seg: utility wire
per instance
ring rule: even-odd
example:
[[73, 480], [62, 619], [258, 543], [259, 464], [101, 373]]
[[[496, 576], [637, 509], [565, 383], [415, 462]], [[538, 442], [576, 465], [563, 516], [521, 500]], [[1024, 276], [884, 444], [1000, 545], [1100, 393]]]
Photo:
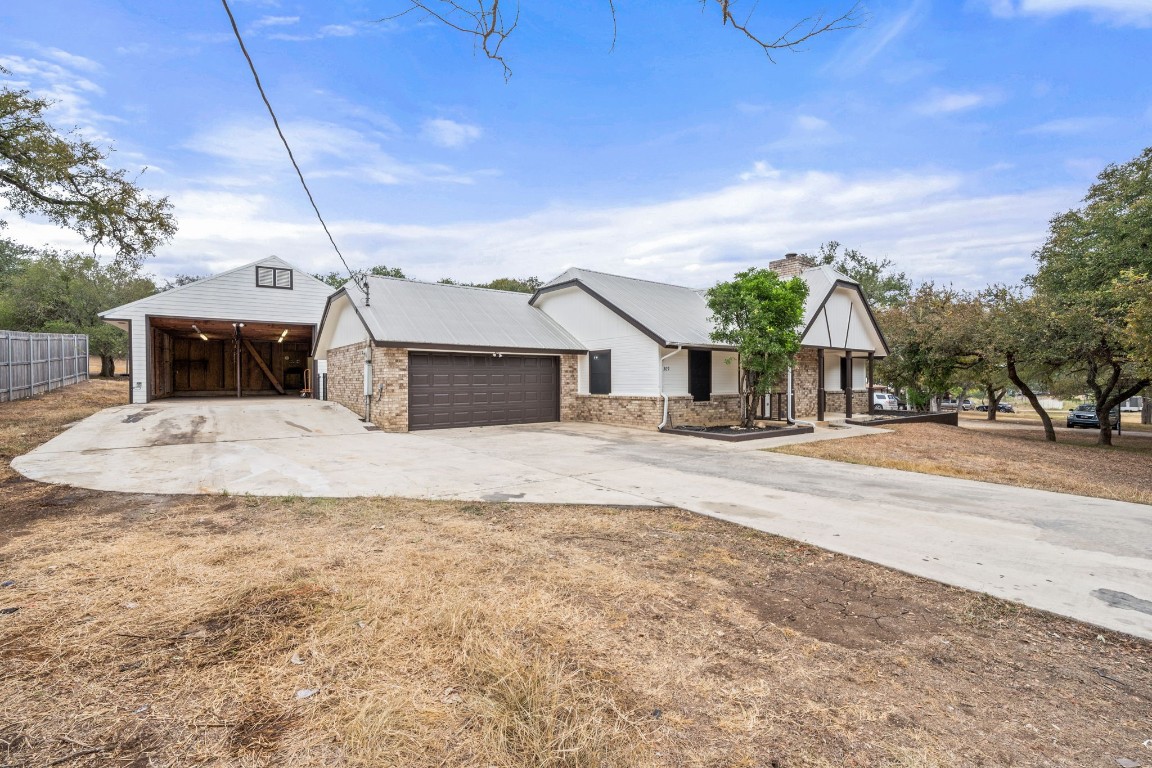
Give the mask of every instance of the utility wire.
[[266, 106], [281, 140], [287, 151], [288, 155], [314, 211], [332, 246], [352, 279], [355, 280], [355, 275], [349, 266], [336, 243], [323, 218], [279, 123], [278, 119], [264, 90], [253, 61], [246, 48], [236, 21], [230, 8], [227, 0], [221, 0], [241, 50], [248, 64], [258, 90]]

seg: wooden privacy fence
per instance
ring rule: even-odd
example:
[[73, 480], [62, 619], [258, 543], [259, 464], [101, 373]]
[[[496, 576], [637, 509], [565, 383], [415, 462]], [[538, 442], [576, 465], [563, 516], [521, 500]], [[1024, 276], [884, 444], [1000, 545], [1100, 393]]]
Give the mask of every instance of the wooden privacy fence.
[[85, 380], [89, 377], [89, 348], [87, 335], [72, 334], [31, 333], [0, 330], [0, 403], [28, 397]]

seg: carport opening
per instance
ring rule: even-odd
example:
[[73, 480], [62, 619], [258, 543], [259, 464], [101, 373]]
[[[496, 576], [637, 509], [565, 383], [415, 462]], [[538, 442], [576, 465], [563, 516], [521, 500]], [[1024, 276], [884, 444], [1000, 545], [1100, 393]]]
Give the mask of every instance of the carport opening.
[[182, 318], [150, 318], [149, 353], [151, 398], [199, 396], [232, 396], [299, 395], [306, 385], [313, 339], [313, 325], [239, 322]]

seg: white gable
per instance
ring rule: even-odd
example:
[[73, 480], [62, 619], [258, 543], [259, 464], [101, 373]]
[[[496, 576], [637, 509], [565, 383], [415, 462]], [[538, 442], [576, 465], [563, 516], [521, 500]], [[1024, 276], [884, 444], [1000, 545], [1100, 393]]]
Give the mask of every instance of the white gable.
[[[136, 320], [147, 316], [315, 325], [319, 323], [327, 297], [334, 289], [276, 257], [272, 256], [230, 271], [170, 290], [100, 313], [102, 317], [111, 320]], [[279, 269], [272, 279], [284, 285], [289, 272], [292, 288], [260, 286], [257, 282], [257, 267]]]
[[810, 347], [835, 348], [866, 352], [870, 351], [882, 356], [886, 353], [880, 334], [858, 291], [852, 287], [837, 284], [815, 313], [809, 327], [802, 340], [802, 345]]

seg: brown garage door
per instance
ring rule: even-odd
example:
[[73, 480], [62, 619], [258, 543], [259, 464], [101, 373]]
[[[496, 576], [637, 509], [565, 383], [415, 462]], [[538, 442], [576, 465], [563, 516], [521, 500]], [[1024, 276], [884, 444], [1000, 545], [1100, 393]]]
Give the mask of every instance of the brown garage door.
[[500, 356], [491, 355], [411, 352], [409, 356], [409, 426], [411, 430], [559, 421], [558, 357]]

